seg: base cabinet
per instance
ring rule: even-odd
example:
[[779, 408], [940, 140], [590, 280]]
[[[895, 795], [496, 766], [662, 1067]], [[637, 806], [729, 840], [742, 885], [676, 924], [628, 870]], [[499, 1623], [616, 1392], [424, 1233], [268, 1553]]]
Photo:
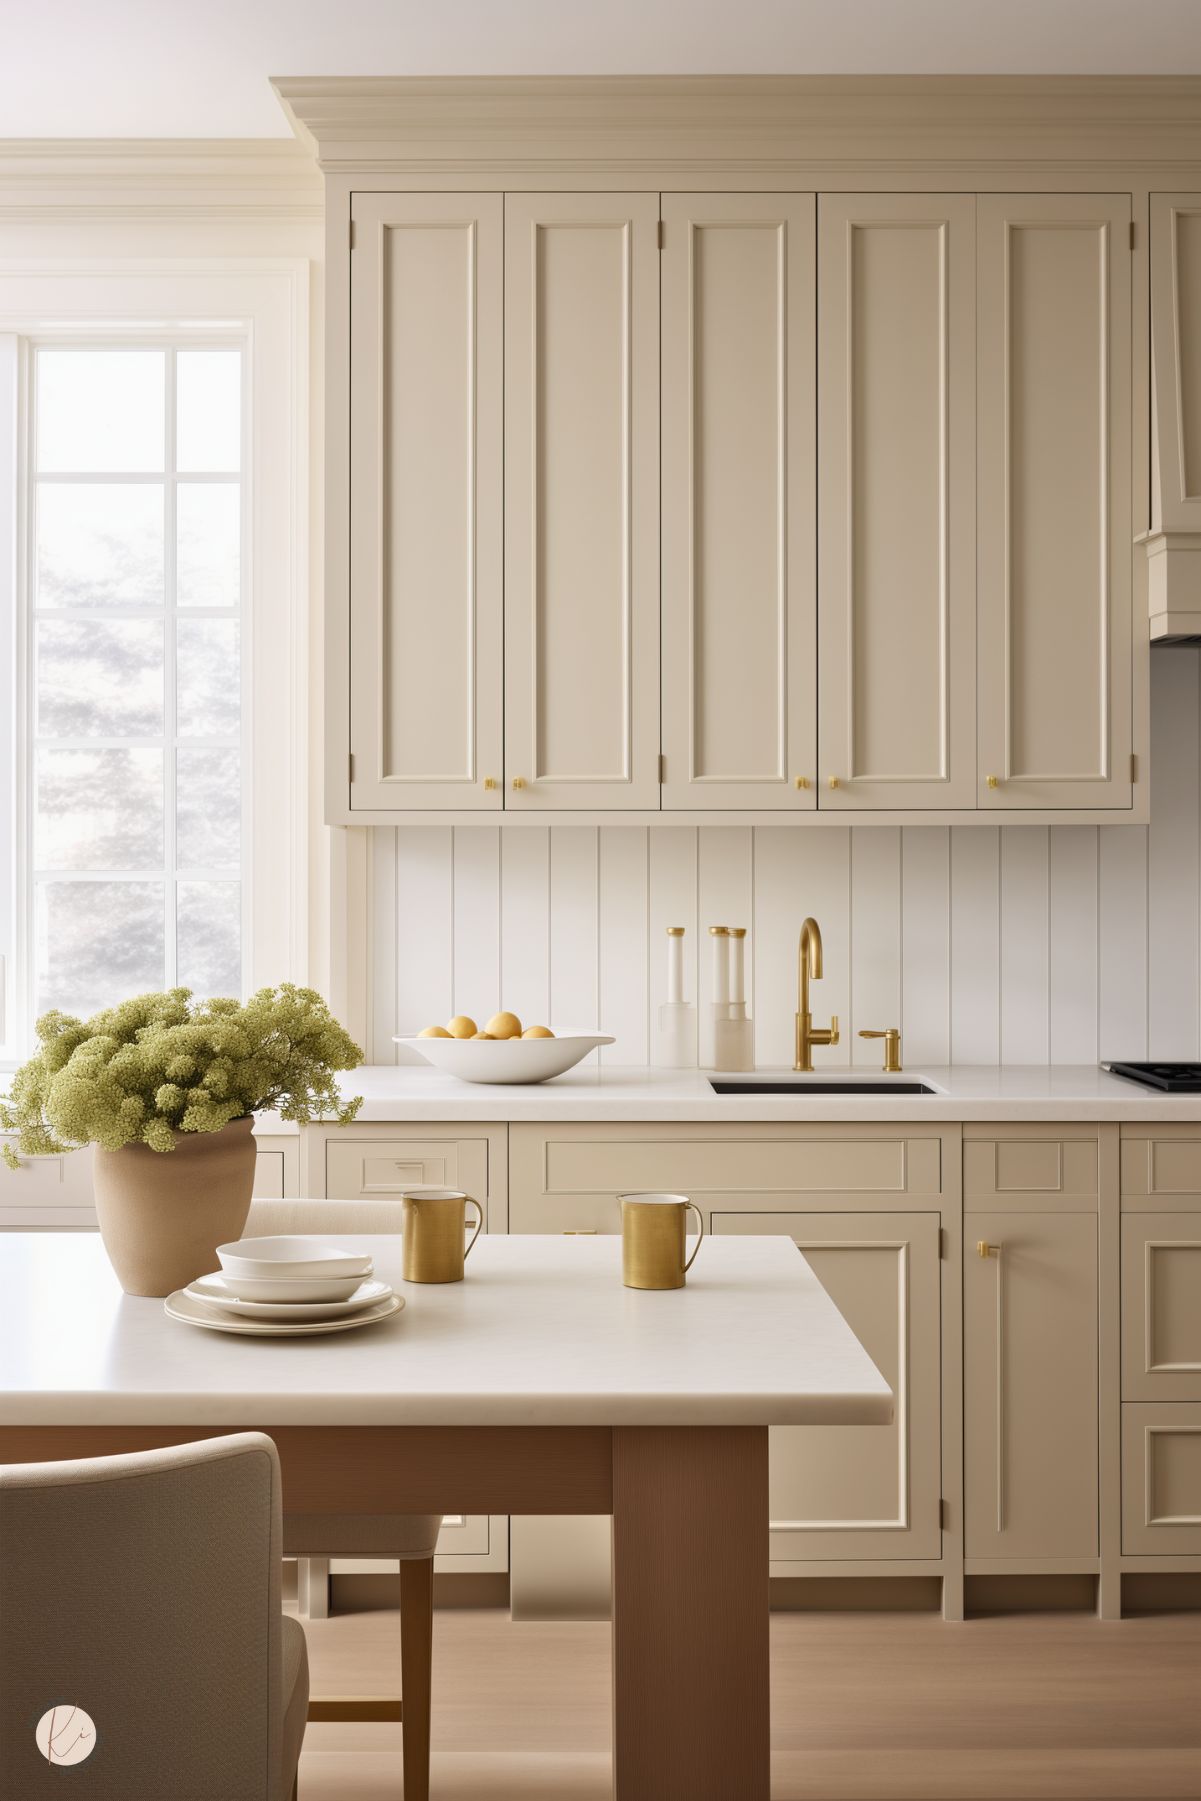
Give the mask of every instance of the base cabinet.
[[1073, 1559], [1098, 1555], [1097, 1224], [1096, 1214], [997, 1211], [968, 1214], [964, 1261], [964, 1367], [965, 1551], [968, 1558]]

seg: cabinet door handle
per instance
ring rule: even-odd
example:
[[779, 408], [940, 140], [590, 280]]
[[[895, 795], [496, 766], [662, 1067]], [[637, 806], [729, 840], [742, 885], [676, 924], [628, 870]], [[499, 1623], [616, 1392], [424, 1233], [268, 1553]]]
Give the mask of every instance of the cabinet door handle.
[[810, 780], [807, 776], [801, 775], [797, 775], [794, 779], [794, 785], [797, 790], [807, 790], [810, 785]]
[[1005, 1404], [1004, 1269], [1003, 1246], [982, 1240], [977, 1242], [977, 1254], [983, 1259], [996, 1257], [995, 1310], [995, 1356], [996, 1362], [995, 1395], [996, 1530], [1001, 1535], [1005, 1526], [1006, 1481], [1005, 1476]]
[[494, 791], [496, 787], [496, 782], [494, 778], [490, 777], [484, 777], [482, 786], [485, 791]]
[[521, 791], [527, 786], [524, 778], [516, 775], [512, 780], [512, 788], [516, 791]]

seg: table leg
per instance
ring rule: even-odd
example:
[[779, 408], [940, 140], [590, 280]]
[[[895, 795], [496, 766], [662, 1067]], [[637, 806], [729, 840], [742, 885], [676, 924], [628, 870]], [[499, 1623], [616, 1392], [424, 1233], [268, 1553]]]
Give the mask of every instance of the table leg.
[[613, 1431], [614, 1665], [614, 1791], [617, 1801], [768, 1801], [770, 1781], [769, 1706], [769, 1522], [766, 1428], [618, 1428]]

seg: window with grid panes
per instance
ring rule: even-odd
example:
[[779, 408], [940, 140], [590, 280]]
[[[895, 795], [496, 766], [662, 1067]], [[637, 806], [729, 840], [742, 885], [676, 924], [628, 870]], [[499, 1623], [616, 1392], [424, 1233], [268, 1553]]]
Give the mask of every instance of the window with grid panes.
[[240, 651], [244, 587], [244, 356], [242, 348], [176, 339], [170, 343], [33, 345], [30, 372], [30, 777], [34, 1015], [54, 1007], [85, 1015], [139, 991], [182, 983], [201, 995], [242, 993], [244, 954], [243, 750], [246, 720]]

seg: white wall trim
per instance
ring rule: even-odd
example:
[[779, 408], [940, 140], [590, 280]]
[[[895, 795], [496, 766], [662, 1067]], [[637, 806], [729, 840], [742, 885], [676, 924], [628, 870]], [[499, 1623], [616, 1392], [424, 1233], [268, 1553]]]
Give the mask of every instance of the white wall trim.
[[323, 210], [322, 181], [304, 148], [289, 140], [108, 140], [0, 139], [0, 220], [29, 219], [47, 223], [135, 218], [234, 220], [256, 219], [320, 220]]

